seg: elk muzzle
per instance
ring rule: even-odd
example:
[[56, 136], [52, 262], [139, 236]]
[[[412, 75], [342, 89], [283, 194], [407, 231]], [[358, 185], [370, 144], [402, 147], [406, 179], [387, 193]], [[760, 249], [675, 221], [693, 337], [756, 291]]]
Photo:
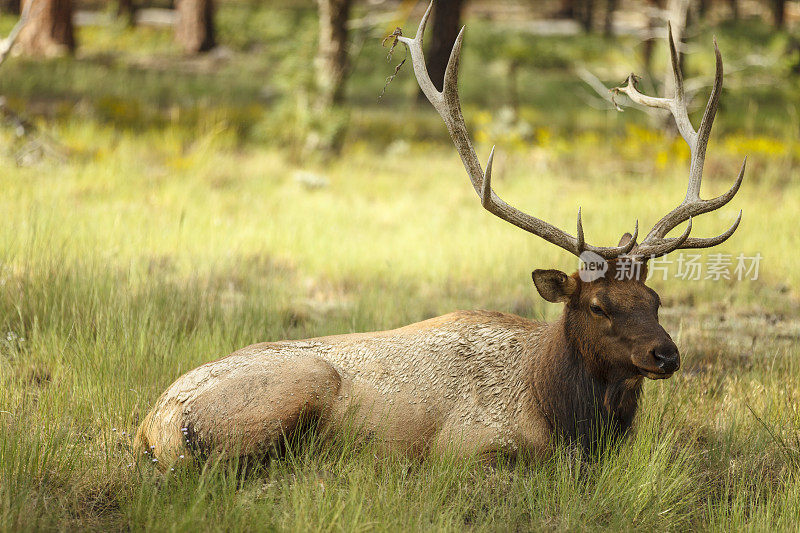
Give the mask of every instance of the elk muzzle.
[[678, 348], [672, 340], [668, 336], [649, 349], [645, 357], [645, 361], [641, 362], [633, 361], [641, 374], [651, 379], [664, 379], [669, 377], [680, 368], [680, 356]]

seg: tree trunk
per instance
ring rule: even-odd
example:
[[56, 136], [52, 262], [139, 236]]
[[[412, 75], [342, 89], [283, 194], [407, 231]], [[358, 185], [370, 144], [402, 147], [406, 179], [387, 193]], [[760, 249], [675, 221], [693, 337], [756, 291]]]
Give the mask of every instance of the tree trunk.
[[[460, 30], [461, 15], [465, 4], [465, 0], [440, 0], [434, 3], [432, 29], [427, 32], [430, 42], [426, 55], [427, 70], [432, 81], [438, 90], [442, 91], [445, 70], [454, 44]], [[424, 96], [420, 91], [419, 95], [424, 100]]]
[[134, 4], [134, 0], [118, 0], [117, 9], [117, 16], [119, 19], [123, 19], [128, 26], [135, 26], [135, 13], [136, 7]]
[[728, 0], [729, 5], [731, 9], [731, 16], [734, 21], [738, 21], [740, 19], [740, 15], [739, 4], [738, 0]]
[[785, 11], [786, 0], [772, 0], [773, 14], [773, 18], [774, 26], [779, 29], [784, 29], [785, 25]]
[[577, 0], [578, 15], [579, 21], [583, 29], [586, 33], [590, 33], [594, 26], [595, 6], [596, 8], [595, 0]]
[[613, 36], [614, 31], [613, 24], [613, 17], [616, 10], [618, 6], [618, 0], [607, 0], [606, 5], [606, 9], [604, 23], [604, 34], [607, 38]]
[[559, 9], [553, 16], [554, 18], [563, 19], [568, 19], [573, 20], [577, 18], [576, 0], [561, 0]]
[[214, 15], [215, 10], [213, 0], [177, 0], [176, 7], [178, 17], [175, 32], [176, 40], [187, 54], [195, 54], [211, 50], [216, 45], [215, 38]]
[[796, 75], [800, 75], [800, 39], [791, 37], [788, 44], [787, 49], [787, 55], [792, 59], [791, 70], [792, 74]]
[[345, 83], [348, 71], [348, 57], [347, 52], [348, 36], [347, 25], [352, 0], [318, 0], [319, 18], [319, 42], [316, 63], [317, 84], [320, 107], [326, 108], [332, 105], [341, 103], [343, 99]]
[[643, 42], [642, 53], [642, 60], [645, 72], [650, 79], [654, 79], [653, 73], [652, 62], [653, 55], [656, 43], [655, 35], [657, 27], [661, 27], [662, 21], [657, 11], [663, 9], [663, 0], [649, 0], [647, 8], [643, 11], [647, 16], [647, 36]]
[[0, 4], [0, 9], [2, 9], [2, 12], [6, 14], [16, 15], [20, 15], [21, 11], [21, 0], [3, 0]]
[[17, 41], [17, 45], [22, 52], [28, 55], [49, 57], [73, 53], [76, 47], [72, 19], [73, 8], [71, 0], [24, 0], [23, 7], [32, 1], [36, 3], [31, 7], [28, 22], [22, 30]]

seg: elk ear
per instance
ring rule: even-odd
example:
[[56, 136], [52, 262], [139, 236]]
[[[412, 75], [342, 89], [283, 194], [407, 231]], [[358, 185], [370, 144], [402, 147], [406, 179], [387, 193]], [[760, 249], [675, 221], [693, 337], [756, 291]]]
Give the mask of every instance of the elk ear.
[[540, 295], [546, 300], [553, 303], [563, 302], [567, 302], [574, 293], [578, 287], [578, 281], [574, 278], [558, 270], [547, 270], [537, 269], [532, 272], [532, 279]]

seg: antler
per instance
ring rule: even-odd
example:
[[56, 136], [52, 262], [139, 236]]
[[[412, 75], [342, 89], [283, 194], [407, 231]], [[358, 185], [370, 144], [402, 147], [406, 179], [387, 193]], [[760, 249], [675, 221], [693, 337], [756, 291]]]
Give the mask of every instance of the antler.
[[[642, 94], [636, 89], [637, 77], [632, 74], [627, 78], [625, 86], [612, 89], [614, 93], [624, 93], [635, 103], [645, 106], [669, 110], [674, 118], [679, 132], [690, 148], [690, 164], [688, 188], [685, 198], [678, 206], [656, 223], [640, 244], [633, 249], [630, 255], [642, 258], [662, 256], [677, 249], [698, 248], [705, 248], [717, 245], [728, 239], [735, 231], [740, 223], [742, 214], [741, 209], [735, 223], [725, 232], [715, 237], [707, 238], [689, 238], [692, 226], [692, 217], [718, 209], [728, 203], [738, 191], [744, 177], [746, 158], [743, 163], [737, 179], [729, 191], [715, 198], [703, 201], [699, 196], [706, 150], [709, 137], [718, 106], [723, 80], [723, 67], [722, 58], [715, 39], [716, 72], [713, 87], [699, 129], [695, 131], [689, 119], [684, 93], [683, 80], [678, 61], [677, 53], [670, 25], [669, 30], [669, 44], [674, 78], [675, 94], [673, 98], [657, 98]], [[666, 238], [667, 233], [688, 220], [687, 227], [681, 236], [676, 238]]]
[[593, 251], [606, 259], [612, 259], [631, 251], [638, 235], [638, 220], [633, 237], [625, 245], [616, 247], [596, 247], [585, 242], [580, 209], [578, 209], [577, 226], [577, 236], [573, 236], [558, 228], [544, 221], [510, 206], [495, 194], [491, 187], [491, 173], [494, 151], [494, 146], [489, 156], [485, 173], [482, 169], [480, 162], [472, 145], [462, 113], [457, 88], [458, 68], [464, 28], [460, 32], [452, 49], [445, 73], [442, 92], [437, 90], [429, 76], [423, 52], [423, 35], [433, 4], [432, 0], [420, 23], [415, 38], [397, 37], [409, 49], [416, 78], [422, 91], [443, 119], [466, 170], [474, 189], [480, 198], [482, 206], [496, 216], [524, 230], [540, 237], [578, 256], [585, 250]]

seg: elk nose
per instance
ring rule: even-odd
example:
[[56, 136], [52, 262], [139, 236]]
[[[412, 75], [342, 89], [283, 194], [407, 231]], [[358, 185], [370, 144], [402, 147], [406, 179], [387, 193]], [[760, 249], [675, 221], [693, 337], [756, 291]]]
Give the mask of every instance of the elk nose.
[[680, 366], [680, 360], [678, 348], [672, 341], [658, 346], [652, 350], [652, 354], [657, 364], [658, 368], [667, 373], [675, 372]]

